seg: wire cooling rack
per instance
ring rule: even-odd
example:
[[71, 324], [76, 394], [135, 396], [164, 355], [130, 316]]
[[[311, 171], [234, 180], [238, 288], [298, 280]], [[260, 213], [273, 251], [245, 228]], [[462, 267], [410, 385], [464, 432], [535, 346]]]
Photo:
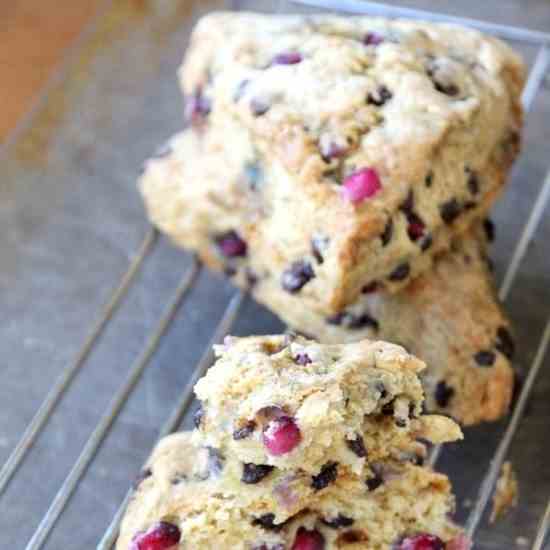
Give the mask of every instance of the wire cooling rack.
[[[143, 98], [136, 104], [116, 103], [115, 99], [127, 96], [129, 92], [117, 78], [120, 62], [135, 60], [135, 55], [145, 55], [147, 63], [157, 63], [163, 69], [152, 74], [128, 64], [127, 77], [149, 85], [151, 90], [158, 86], [159, 73], [165, 79], [172, 75], [193, 18], [201, 10], [221, 6], [214, 2], [196, 9], [184, 9], [167, 10], [166, 5], [147, 14], [153, 23], [129, 10], [131, 2], [119, 2], [123, 9], [107, 2], [102, 15], [83, 37], [78, 52], [73, 54], [73, 64], [92, 61], [100, 65], [87, 65], [87, 72], [97, 72], [95, 79], [87, 73], [84, 80], [91, 89], [88, 96], [79, 91], [73, 99], [66, 100], [82, 80], [82, 74], [67, 65], [60, 70], [29, 116], [0, 150], [0, 158], [4, 159], [6, 190], [5, 209], [12, 208], [5, 222], [15, 221], [16, 228], [25, 227], [18, 222], [24, 214], [11, 199], [15, 197], [24, 208], [28, 201], [31, 206], [56, 193], [54, 183], [43, 192], [35, 192], [41, 177], [47, 181], [57, 181], [59, 168], [76, 171], [74, 164], [66, 161], [75, 140], [80, 142], [75, 159], [79, 166], [88, 163], [92, 166], [83, 175], [93, 181], [93, 168], [106, 161], [110, 169], [102, 174], [120, 173], [125, 184], [136, 176], [128, 168], [135, 159], [126, 160], [121, 167], [117, 167], [117, 157], [110, 156], [113, 144], [137, 139], [136, 132], [149, 133], [151, 141], [134, 151], [135, 158], [143, 158], [147, 149], [164, 132], [178, 129], [179, 123], [164, 123], [172, 120], [177, 91], [167, 91], [165, 112], [145, 92], [129, 88], [131, 92]], [[50, 545], [52, 533], [61, 541], [72, 540], [73, 532], [58, 534], [56, 529], [65, 515], [70, 515], [74, 497], [90, 472], [98, 455], [148, 370], [152, 370], [172, 327], [183, 316], [207, 317], [199, 329], [208, 326], [211, 335], [207, 346], [197, 353], [198, 361], [185, 371], [184, 384], [173, 393], [173, 399], [155, 437], [135, 449], [144, 460], [153, 440], [173, 432], [180, 427], [193, 403], [193, 385], [212, 363], [211, 347], [235, 327], [246, 301], [245, 293], [232, 290], [220, 316], [207, 312], [209, 295], [221, 283], [202, 271], [198, 260], [188, 257], [184, 263], [184, 272], [163, 309], [151, 306], [159, 315], [123, 375], [118, 385], [111, 387], [100, 415], [87, 434], [72, 463], [51, 464], [42, 456], [32, 456], [35, 449], [48, 443], [45, 433], [55, 423], [63, 404], [88, 366], [127, 301], [136, 298], [132, 293], [134, 288], [147, 273], [164, 241], [154, 229], [148, 229], [136, 253], [127, 252], [131, 258], [119, 281], [80, 346], [76, 346], [74, 359], [56, 373], [57, 377], [18, 438], [8, 451], [0, 471], [0, 506], [4, 502], [5, 518], [19, 495], [18, 477], [24, 477], [27, 463], [33, 462], [32, 468], [46, 474], [61, 471], [61, 480], [54, 490], [39, 500], [46, 505], [41, 515], [32, 514], [25, 522], [25, 530], [10, 530], [9, 547], [37, 550]], [[543, 161], [532, 161], [526, 151], [516, 166], [509, 194], [511, 198], [496, 213], [497, 219], [504, 223], [504, 235], [497, 253], [497, 265], [500, 280], [499, 297], [508, 304], [516, 321], [528, 320], [529, 326], [520, 331], [520, 346], [528, 359], [526, 375], [511, 415], [506, 421], [490, 427], [484, 426], [469, 432], [459, 451], [450, 446], [450, 451], [435, 449], [430, 460], [459, 480], [458, 491], [462, 518], [470, 535], [481, 536], [478, 548], [514, 548], [518, 545], [537, 550], [550, 547], [546, 539], [550, 524], [550, 481], [544, 472], [528, 472], [524, 477], [529, 484], [521, 486], [523, 492], [536, 494], [536, 506], [526, 506], [527, 521], [521, 514], [514, 529], [492, 530], [482, 526], [491, 495], [502, 464], [516, 444], [519, 430], [528, 432], [531, 441], [545, 439], [540, 431], [548, 428], [550, 408], [536, 411], [534, 428], [526, 420], [527, 405], [538, 387], [549, 389], [541, 373], [550, 340], [550, 285], [547, 259], [550, 227], [547, 205], [550, 192], [550, 175], [547, 156], [538, 152]], [[527, 148], [530, 144], [529, 131], [533, 128], [533, 141], [544, 135], [544, 116], [550, 113], [545, 101], [540, 102], [545, 77], [550, 65], [550, 34], [416, 10], [353, 0], [331, 1], [305, 1], [300, 4], [347, 12], [428, 19], [462, 23], [496, 35], [529, 49], [532, 62], [522, 101], [527, 112], [534, 108], [535, 117], [528, 116]], [[77, 247], [80, 240], [70, 235], [67, 251], [56, 252], [65, 245], [57, 232], [48, 241], [55, 249], [43, 251], [38, 238], [21, 231], [12, 234], [2, 225], [11, 241], [0, 241], [6, 245], [8, 265], [11, 252], [15, 252], [15, 273], [0, 279], [0, 290], [5, 291], [12, 283], [15, 289], [30, 285], [38, 297], [51, 282], [44, 286], [28, 283], [17, 275], [18, 260], [27, 261], [29, 270], [34, 269], [35, 257], [50, 252], [57, 258], [60, 253], [67, 266], [79, 256], [90, 255], [94, 262], [105, 260], [105, 248], [98, 250]], [[62, 137], [48, 149], [48, 161], [44, 164], [36, 143], [43, 147], [41, 113], [52, 113], [52, 104], [57, 105], [59, 94], [74, 107], [58, 130]], [[110, 100], [109, 113], [142, 113], [144, 108], [155, 106], [161, 113], [117, 134], [110, 125], [106, 131], [86, 108], [94, 105], [99, 113]], [[109, 509], [115, 509], [111, 521], [98, 536], [98, 549], [105, 550], [113, 547], [129, 496], [109, 502]], [[101, 188], [109, 195], [109, 206], [101, 204], [90, 223], [115, 215], [127, 222], [136, 218], [117, 207], [110, 211], [111, 204], [123, 203], [133, 191], [130, 186], [122, 186], [121, 195], [111, 197], [112, 187]], [[109, 33], [120, 23], [120, 16], [135, 18], [136, 33], [123, 24], [123, 30], [114, 38]], [[526, 172], [539, 180], [530, 183], [521, 201], [512, 190], [520, 185]], [[54, 203], [63, 211], [71, 210], [71, 231], [78, 227], [73, 210], [85, 217], [79, 206]], [[88, 201], [91, 209], [96, 206], [89, 194], [94, 188], [85, 186], [80, 197], [75, 198], [79, 205]], [[128, 235], [113, 221], [105, 231], [117, 233], [117, 239]], [[110, 137], [109, 153], [96, 142], [107, 132]], [[274, 6], [277, 11], [300, 10], [286, 1]], [[25, 339], [24, 323], [14, 323], [14, 334]], [[56, 311], [46, 311], [43, 322], [55, 324]], [[89, 547], [88, 543], [63, 544], [52, 542], [53, 547]], [[27, 190], [18, 190], [13, 183], [20, 178], [25, 179]], [[518, 465], [530, 471], [529, 457], [521, 457]], [[528, 308], [538, 311], [530, 317], [518, 312]], [[250, 7], [248, 2], [233, 2], [233, 8]], [[201, 296], [198, 289], [206, 278], [207, 291]], [[105, 92], [100, 106], [93, 94]], [[13, 305], [4, 293], [3, 307]], [[20, 306], [26, 301], [21, 296], [12, 303]], [[535, 275], [526, 270], [525, 265], [535, 266]], [[140, 51], [139, 40], [150, 40]], [[128, 479], [138, 471], [127, 468]], [[82, 521], [84, 507], [75, 511]], [[94, 46], [94, 36], [98, 37], [102, 47]], [[533, 250], [531, 245], [540, 239], [539, 249]], [[114, 89], [113, 81], [122, 86], [121, 90]], [[91, 263], [84, 266], [83, 270], [93, 270]], [[268, 11], [274, 11], [272, 6], [261, 4]], [[46, 221], [42, 226], [47, 232], [50, 225]], [[258, 309], [252, 313], [260, 316], [265, 314]], [[16, 386], [16, 399], [24, 399], [24, 394], [18, 395]], [[133, 47], [137, 50], [130, 55], [126, 52]], [[155, 295], [151, 299], [156, 302], [162, 300]], [[66, 285], [69, 279], [65, 278], [59, 284]], [[136, 216], [143, 215], [136, 206]], [[110, 243], [111, 237], [100, 236]], [[72, 84], [61, 84], [65, 78]], [[179, 265], [170, 259], [170, 266]], [[0, 534], [3, 528], [0, 513]], [[112, 39], [107, 48], [103, 43]], [[541, 464], [548, 470], [543, 457]], [[270, 319], [266, 326], [274, 326]], [[137, 299], [146, 300], [138, 293]], [[170, 356], [171, 363], [178, 359]], [[542, 444], [541, 451], [549, 448]]]

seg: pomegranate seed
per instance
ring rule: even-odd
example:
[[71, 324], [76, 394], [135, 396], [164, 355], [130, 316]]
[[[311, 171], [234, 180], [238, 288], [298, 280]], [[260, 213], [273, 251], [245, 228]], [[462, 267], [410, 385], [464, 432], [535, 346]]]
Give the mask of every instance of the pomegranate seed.
[[300, 443], [301, 439], [300, 431], [294, 420], [286, 415], [278, 418], [271, 420], [263, 432], [263, 442], [265, 446], [272, 455], [278, 456], [288, 453], [292, 450]]
[[303, 59], [301, 54], [297, 52], [284, 52], [286, 53], [281, 53], [275, 56], [272, 61], [272, 65], [291, 65], [295, 64], [300, 63]]
[[400, 550], [444, 550], [445, 546], [442, 540], [438, 537], [434, 535], [424, 534], [404, 538], [398, 548]]
[[146, 533], [139, 533], [132, 539], [131, 550], [167, 550], [175, 548], [179, 544], [181, 537], [181, 532], [177, 526], [167, 522], [159, 522], [151, 527]]
[[424, 233], [425, 225], [420, 221], [414, 221], [409, 224], [408, 229], [408, 234], [411, 240], [415, 241], [422, 237]]
[[384, 38], [379, 34], [372, 32], [370, 32], [365, 35], [363, 39], [363, 43], [366, 45], [372, 45], [376, 46], [384, 42]]
[[217, 237], [216, 241], [220, 251], [225, 257], [241, 257], [246, 255], [247, 249], [247, 245], [245, 241], [239, 237], [239, 235], [234, 231], [229, 231]]
[[364, 200], [373, 196], [382, 188], [377, 172], [371, 168], [363, 168], [351, 174], [344, 180], [342, 188], [342, 195], [345, 199], [354, 204], [358, 204]]
[[292, 550], [323, 550], [325, 547], [325, 541], [323, 535], [319, 531], [315, 530], [310, 531], [301, 526], [297, 532], [295, 540], [292, 546]]

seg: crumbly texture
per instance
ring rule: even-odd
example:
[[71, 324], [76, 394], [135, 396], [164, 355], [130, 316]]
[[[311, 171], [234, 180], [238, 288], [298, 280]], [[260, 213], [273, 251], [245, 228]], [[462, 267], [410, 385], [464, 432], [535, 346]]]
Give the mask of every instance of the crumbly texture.
[[[234, 457], [242, 463], [273, 466], [278, 470], [293, 473], [299, 470], [309, 475], [308, 482], [330, 464], [335, 464], [334, 475], [338, 475], [348, 469], [359, 475], [365, 474], [366, 464], [410, 452], [417, 438], [439, 443], [456, 440], [462, 436], [454, 421], [445, 417], [422, 415], [423, 391], [417, 374], [426, 366], [402, 348], [385, 342], [365, 340], [348, 345], [322, 345], [298, 336], [263, 336], [243, 338], [228, 337], [223, 346], [216, 347], [217, 362], [195, 386], [195, 392], [202, 405], [197, 421], [197, 440], [203, 445], [218, 449], [222, 455]], [[273, 455], [265, 443], [266, 433], [282, 417], [291, 419], [299, 432], [299, 443], [287, 453]]]
[[394, 464], [391, 474], [375, 490], [369, 491], [364, 480], [352, 475], [339, 479], [322, 493], [310, 498], [306, 508], [282, 524], [276, 524], [270, 515], [246, 500], [249, 491], [225, 482], [223, 467], [213, 466], [208, 450], [197, 447], [189, 433], [180, 433], [164, 439], [156, 449], [147, 467], [148, 476], [138, 486], [122, 523], [116, 550], [130, 550], [133, 537], [160, 521], [167, 521], [179, 528], [181, 535], [178, 550], [220, 548], [280, 550], [291, 547], [300, 528], [314, 530], [324, 538], [325, 550], [340, 549], [387, 550], [404, 537], [421, 532], [436, 535], [446, 542], [446, 549], [468, 549], [459, 530], [448, 517], [455, 506], [447, 477], [409, 463]]
[[493, 523], [503, 515], [511, 508], [517, 506], [518, 498], [518, 483], [517, 478], [512, 466], [511, 462], [507, 461], [502, 464], [500, 475], [497, 481], [493, 497], [493, 505], [490, 518], [490, 523]]
[[[365, 285], [355, 303], [327, 314], [313, 295], [308, 295], [309, 282], [298, 292], [287, 292], [280, 281], [288, 265], [283, 252], [277, 250], [281, 242], [289, 252], [293, 249], [291, 235], [297, 226], [310, 223], [316, 214], [306, 209], [303, 214], [294, 211], [287, 222], [272, 215], [266, 217], [265, 204], [257, 194], [256, 187], [265, 185], [264, 197], [276, 192], [286, 198], [279, 204], [282, 210], [292, 203], [291, 198], [297, 189], [288, 177], [281, 177], [275, 185], [266, 185], [266, 173], [255, 166], [255, 152], [246, 133], [234, 124], [224, 132], [209, 129], [200, 134], [191, 129], [175, 137], [165, 150], [166, 156], [150, 160], [140, 185], [153, 221], [179, 244], [198, 251], [201, 257], [209, 266], [226, 272], [236, 284], [251, 289], [254, 296], [296, 330], [328, 343], [356, 341], [366, 337], [398, 342], [429, 364], [426, 374], [428, 409], [448, 413], [465, 425], [498, 419], [507, 411], [512, 394], [513, 380], [509, 323], [497, 300], [487, 263], [483, 231], [478, 227], [470, 230], [460, 238], [449, 239], [450, 252], [434, 256], [429, 249], [415, 263], [433, 267], [396, 294], [389, 292], [380, 281], [372, 281]], [[302, 265], [310, 265], [315, 273], [326, 264], [326, 239], [319, 237], [310, 244], [308, 260]], [[236, 227], [247, 248], [241, 253], [227, 257], [222, 254], [219, 237], [230, 234]], [[393, 226], [393, 236], [407, 236], [407, 216], [400, 211]], [[474, 358], [482, 351], [494, 352], [494, 362], [480, 366]], [[492, 174], [486, 173], [482, 179], [489, 181], [503, 176], [496, 166]], [[227, 135], [231, 135], [231, 151], [226, 147]], [[506, 341], [503, 348], [500, 336], [504, 330]]]
[[484, 232], [480, 226], [462, 238], [453, 242], [451, 251], [436, 259], [431, 271], [416, 279], [400, 293], [392, 294], [377, 288], [371, 288], [353, 305], [334, 316], [324, 317], [306, 309], [294, 298], [290, 298], [275, 285], [259, 284], [252, 291], [258, 301], [268, 306], [293, 328], [326, 343], [359, 341], [364, 338], [379, 338], [401, 344], [410, 352], [424, 359], [429, 367], [422, 374], [428, 410], [447, 413], [464, 425], [499, 419], [508, 411], [514, 384], [514, 373], [511, 363], [514, 352], [514, 343], [511, 326], [498, 300], [491, 275]]
[[[448, 247], [450, 236], [465, 231], [475, 217], [481, 215], [496, 198], [518, 147], [521, 118], [519, 97], [523, 82], [523, 67], [515, 54], [503, 43], [472, 30], [437, 24], [337, 16], [285, 17], [224, 13], [209, 15], [198, 23], [181, 74], [181, 83], [188, 97], [193, 129], [176, 161], [181, 166], [174, 180], [159, 173], [166, 169], [153, 162], [140, 184], [151, 219], [178, 242], [197, 251], [211, 265], [235, 270], [215, 252], [215, 242], [221, 233], [234, 230], [246, 240], [249, 260], [280, 282], [294, 269], [291, 291], [303, 297], [309, 308], [334, 314], [355, 301], [364, 286], [376, 280], [393, 292], [431, 265], [426, 258]], [[355, 205], [342, 197], [342, 186], [350, 175], [367, 168], [376, 171], [381, 188], [372, 196]], [[235, 175], [240, 185], [231, 184]]]

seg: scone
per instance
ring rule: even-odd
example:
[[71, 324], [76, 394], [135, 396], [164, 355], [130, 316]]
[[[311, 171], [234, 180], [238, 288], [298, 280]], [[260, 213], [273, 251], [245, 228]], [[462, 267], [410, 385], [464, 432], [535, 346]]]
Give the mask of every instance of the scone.
[[260, 467], [267, 475], [274, 469], [292, 473], [299, 470], [309, 475], [307, 485], [321, 487], [324, 477], [336, 476], [347, 469], [358, 475], [365, 475], [369, 464], [409, 451], [418, 438], [438, 443], [455, 440], [461, 436], [459, 428], [449, 418], [433, 415], [422, 415], [423, 393], [418, 374], [426, 365], [400, 347], [386, 342], [365, 340], [347, 345], [322, 345], [299, 336], [288, 335], [239, 338], [229, 337], [222, 346], [216, 346], [217, 361], [195, 387], [195, 392], [202, 405], [196, 419], [197, 441], [239, 461], [244, 465], [243, 475], [246, 479], [248, 465], [252, 475]]
[[255, 298], [276, 313], [292, 328], [326, 343], [338, 343], [358, 341], [367, 338], [378, 338], [402, 344], [409, 352], [422, 358], [429, 366], [422, 374], [428, 410], [444, 412], [465, 425], [498, 419], [507, 412], [513, 392], [514, 374], [511, 362], [514, 352], [514, 344], [510, 324], [499, 303], [488, 264], [486, 238], [482, 229], [478, 227], [461, 238], [454, 241], [451, 251], [437, 258], [431, 270], [417, 278], [399, 293], [391, 294], [374, 285], [365, 288], [361, 298], [356, 303], [335, 315], [324, 317], [306, 309], [296, 298], [290, 297], [269, 280], [259, 282], [252, 290]]
[[[262, 266], [287, 292], [301, 295], [308, 307], [330, 315], [355, 302], [363, 287], [375, 281], [394, 292], [430, 265], [425, 258], [448, 247], [450, 237], [466, 230], [474, 218], [481, 216], [498, 194], [518, 147], [521, 118], [519, 99], [524, 77], [522, 63], [505, 44], [470, 29], [429, 23], [335, 16], [268, 16], [238, 13], [221, 13], [207, 16], [198, 23], [180, 76], [188, 101], [187, 110], [196, 140], [178, 160], [185, 166], [178, 182], [150, 184], [147, 174], [141, 186], [152, 221], [179, 242], [197, 250], [211, 265], [223, 266], [225, 257], [254, 256], [262, 249]], [[187, 166], [201, 161], [220, 174], [209, 181], [199, 169]], [[235, 192], [230, 180], [239, 161], [240, 187]], [[193, 233], [206, 230], [202, 236], [187, 236], [186, 227]], [[233, 157], [228, 169], [221, 158]], [[176, 203], [167, 209], [157, 205], [166, 202]], [[172, 220], [166, 210], [179, 215]]]
[[[223, 269], [237, 285], [251, 288], [254, 297], [295, 329], [327, 343], [354, 341], [366, 337], [399, 342], [428, 363], [425, 379], [428, 385], [427, 402], [430, 410], [443, 410], [465, 425], [500, 418], [507, 410], [512, 393], [513, 373], [509, 362], [513, 349], [508, 321], [498, 304], [486, 264], [483, 230], [478, 226], [450, 241], [453, 251], [435, 256], [429, 253], [432, 237], [428, 230], [420, 239], [426, 252], [415, 262], [432, 267], [396, 294], [387, 291], [381, 281], [375, 280], [364, 286], [355, 302], [335, 312], [325, 313], [303, 292], [287, 291], [302, 286], [307, 289], [309, 277], [325, 264], [325, 240], [314, 239], [307, 261], [295, 264], [294, 271], [285, 271], [286, 261], [277, 253], [278, 267], [272, 272], [271, 256], [279, 241], [292, 250], [289, 234], [297, 224], [308, 224], [314, 213], [306, 210], [302, 217], [297, 213], [287, 222], [265, 215], [264, 204], [256, 196], [255, 188], [265, 184], [266, 175], [254, 163], [256, 153], [242, 129], [234, 126], [223, 133], [211, 127], [200, 134], [190, 129], [172, 139], [163, 157], [150, 160], [140, 184], [151, 217], [157, 225], [181, 245], [198, 251], [204, 261], [216, 269]], [[273, 185], [266, 185], [264, 196], [277, 190], [289, 198], [297, 189], [287, 177]], [[407, 218], [414, 209], [407, 207], [398, 216], [392, 230], [394, 235], [407, 235]], [[495, 169], [492, 173], [484, 173], [482, 180], [490, 183], [502, 173]], [[232, 150], [225, 148], [226, 135], [231, 135]]]
[[314, 496], [303, 511], [281, 524], [274, 523], [274, 515], [250, 507], [244, 498], [248, 490], [225, 484], [223, 467], [212, 461], [212, 453], [196, 445], [189, 433], [180, 433], [166, 438], [158, 445], [136, 490], [122, 524], [116, 550], [208, 550], [213, 548], [243, 550], [330, 550], [334, 549], [397, 550], [425, 549], [468, 550], [471, 544], [449, 518], [455, 507], [448, 478], [427, 468], [408, 463], [388, 465], [377, 486], [355, 476], [341, 477], [322, 493]]

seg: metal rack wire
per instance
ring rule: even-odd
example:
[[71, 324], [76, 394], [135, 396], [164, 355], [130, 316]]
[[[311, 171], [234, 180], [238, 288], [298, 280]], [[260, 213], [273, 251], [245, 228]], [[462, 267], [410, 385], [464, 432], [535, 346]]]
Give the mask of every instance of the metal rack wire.
[[[127, 377], [114, 395], [107, 409], [88, 439], [76, 461], [26, 546], [26, 550], [37, 550], [43, 547], [118, 416], [153, 357], [165, 333], [178, 313], [199, 275], [201, 267], [197, 259], [182, 276], [179, 284], [156, 327], [129, 371]], [[0, 497], [16, 474], [36, 440], [51, 418], [58, 404], [77, 374], [81, 370], [101, 335], [109, 326], [109, 322], [124, 300], [136, 277], [160, 239], [152, 228], [146, 235], [134, 258], [106, 304], [73, 362], [68, 365], [50, 391], [0, 471]], [[539, 47], [522, 99], [526, 110], [532, 106], [550, 65], [550, 34], [402, 8], [393, 7], [356, 0], [304, 0], [300, 3], [344, 11], [448, 21], [469, 25], [511, 40], [522, 41]], [[469, 535], [474, 535], [488, 503], [501, 466], [523, 415], [527, 401], [535, 383], [550, 343], [550, 320], [549, 316], [528, 375], [507, 427], [487, 470], [466, 525]], [[162, 437], [178, 429], [193, 400], [192, 387], [212, 362], [212, 344], [220, 342], [230, 330], [237, 318], [246, 294], [238, 290], [230, 300], [221, 319], [215, 328], [209, 345], [203, 354], [179, 399], [159, 432]], [[518, 239], [499, 291], [500, 298], [505, 300], [512, 288], [528, 246], [540, 223], [550, 196], [550, 170], [542, 184], [532, 211]], [[97, 546], [98, 550], [107, 550], [113, 547], [117, 536], [119, 525], [130, 495], [129, 491]], [[533, 538], [532, 550], [542, 550], [550, 527], [550, 500]], [[433, 464], [437, 461], [440, 452], [437, 448], [430, 457]]]

